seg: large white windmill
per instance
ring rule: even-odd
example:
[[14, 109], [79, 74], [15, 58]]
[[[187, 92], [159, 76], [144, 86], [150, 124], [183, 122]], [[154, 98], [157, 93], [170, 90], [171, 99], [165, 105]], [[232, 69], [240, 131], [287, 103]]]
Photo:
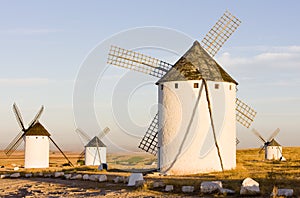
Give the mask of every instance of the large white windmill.
[[23, 139], [25, 144], [25, 161], [24, 168], [45, 168], [49, 167], [49, 140], [54, 144], [66, 159], [71, 166], [74, 166], [67, 157], [50, 136], [50, 134], [45, 128], [38, 120], [44, 109], [43, 105], [34, 118], [30, 123], [26, 129], [20, 112], [16, 104], [14, 102], [13, 106], [13, 110], [15, 114], [17, 121], [21, 128], [21, 132], [15, 137], [5, 150], [6, 155], [9, 156], [20, 146]]
[[80, 158], [84, 155], [85, 161], [85, 165], [103, 165], [103, 168], [107, 168], [106, 154], [107, 151], [106, 146], [101, 140], [110, 130], [107, 126], [105, 129], [98, 134], [99, 135], [92, 138], [90, 138], [83, 130], [79, 129], [76, 129], [76, 132], [86, 141], [85, 148], [80, 155], [79, 159]]
[[190, 174], [226, 170], [235, 168], [236, 164], [236, 120], [248, 128], [256, 115], [255, 111], [240, 100], [236, 98], [237, 83], [213, 58], [224, 43], [236, 29], [239, 25], [240, 21], [230, 13], [227, 10], [224, 14], [201, 42], [195, 41], [191, 48], [173, 65], [157, 59], [139, 53], [113, 46], [111, 47], [108, 57], [108, 64], [126, 68], [148, 74], [159, 78], [156, 84], [158, 87], [158, 99], [160, 106], [157, 113], [138, 147], [153, 154], [158, 153], [158, 168], [162, 173], [169, 174]]
[[259, 151], [260, 154], [264, 149], [265, 153], [265, 159], [268, 160], [280, 160], [284, 161], [285, 159], [282, 154], [282, 147], [275, 139], [280, 130], [278, 127], [270, 136], [266, 141], [257, 130], [253, 129], [252, 128], [252, 132], [264, 143]]

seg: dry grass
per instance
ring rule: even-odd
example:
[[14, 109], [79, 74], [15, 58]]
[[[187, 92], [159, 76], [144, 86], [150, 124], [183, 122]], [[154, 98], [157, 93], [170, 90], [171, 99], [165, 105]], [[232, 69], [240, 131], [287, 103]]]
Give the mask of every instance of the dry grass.
[[[229, 188], [239, 192], [240, 187], [243, 179], [247, 177], [251, 177], [260, 183], [261, 192], [263, 196], [269, 196], [274, 186], [281, 188], [293, 188], [296, 195], [300, 195], [300, 147], [292, 147], [288, 148], [283, 148], [284, 157], [288, 160], [284, 162], [279, 162], [265, 161], [263, 153], [259, 154], [257, 149], [237, 150], [237, 168], [233, 170], [223, 172], [218, 172], [203, 174], [176, 176], [166, 176], [150, 175], [146, 176], [147, 180], [146, 185], [142, 188], [137, 189], [137, 191], [142, 191], [157, 195], [182, 195], [180, 191], [182, 185], [192, 185], [195, 187], [195, 191], [192, 195], [199, 195], [199, 187], [202, 181], [217, 180], [222, 180], [224, 188]], [[109, 171], [104, 173], [111, 176], [119, 175], [128, 176], [129, 173], [120, 170], [134, 170], [155, 168], [156, 164], [151, 164], [155, 161], [155, 157], [147, 154], [139, 154], [125, 155], [120, 153], [118, 154], [108, 154], [108, 160]], [[50, 154], [50, 168], [42, 170], [38, 169], [26, 170], [26, 172], [35, 172], [40, 171], [47, 172], [58, 171], [62, 170], [68, 172], [93, 173], [97, 173], [97, 167], [89, 166], [63, 167], [61, 165], [67, 161], [57, 152]], [[8, 159], [1, 151], [0, 158], [0, 165], [4, 166], [7, 168], [13, 168], [12, 164], [24, 165], [23, 159], [24, 155], [21, 151], [16, 153]], [[161, 180], [165, 183], [174, 185], [175, 191], [171, 194], [163, 194], [160, 188], [154, 192], [150, 183], [157, 180]], [[76, 164], [79, 153], [66, 152], [72, 162]], [[7, 169], [1, 168], [1, 172], [7, 172]], [[24, 169], [20, 169], [20, 171], [24, 171]]]

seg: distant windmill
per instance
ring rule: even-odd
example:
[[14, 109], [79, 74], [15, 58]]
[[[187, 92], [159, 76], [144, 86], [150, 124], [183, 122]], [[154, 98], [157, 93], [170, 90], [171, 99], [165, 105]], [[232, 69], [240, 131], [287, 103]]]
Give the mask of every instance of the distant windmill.
[[38, 120], [44, 109], [43, 105], [32, 121], [29, 124], [27, 129], [25, 127], [21, 114], [15, 102], [13, 105], [13, 110], [15, 114], [17, 121], [21, 128], [21, 132], [15, 137], [5, 150], [6, 155], [10, 156], [20, 145], [24, 139], [25, 145], [25, 163], [24, 168], [45, 168], [49, 167], [49, 140], [54, 144], [66, 159], [70, 165], [74, 166], [67, 157], [50, 136], [50, 134]]
[[267, 140], [264, 139], [257, 130], [253, 129], [252, 131], [263, 143], [259, 152], [260, 154], [264, 149], [265, 151], [265, 159], [268, 160], [285, 160], [282, 154], [282, 146], [275, 140], [275, 136], [279, 133], [280, 129], [278, 127], [271, 135]]
[[[148, 74], [160, 78], [156, 83], [158, 86], [158, 99], [160, 106], [157, 113], [149, 127], [139, 146], [144, 151], [154, 154], [158, 153], [158, 168], [162, 173], [171, 174], [191, 174], [204, 172], [219, 171], [235, 168], [236, 164], [236, 145], [239, 141], [236, 138], [236, 121], [249, 128], [256, 114], [254, 110], [236, 97], [236, 90], [237, 83], [213, 58], [225, 42], [237, 28], [241, 22], [227, 10], [201, 42], [195, 41], [190, 49], [173, 65], [140, 53], [120, 48], [116, 46], [112, 46], [109, 52], [107, 63], [113, 65]], [[207, 150], [204, 147], [204, 143], [211, 134], [212, 138], [208, 141], [212, 141], [213, 149]], [[200, 151], [203, 151], [203, 156], [200, 156]]]
[[80, 129], [76, 129], [76, 132], [83, 138], [86, 143], [85, 148], [80, 155], [79, 159], [80, 158], [85, 157], [85, 165], [103, 165], [104, 169], [107, 162], [106, 161], [106, 145], [100, 140], [111, 130], [107, 127], [102, 131], [98, 134], [98, 135], [91, 139], [84, 131]]

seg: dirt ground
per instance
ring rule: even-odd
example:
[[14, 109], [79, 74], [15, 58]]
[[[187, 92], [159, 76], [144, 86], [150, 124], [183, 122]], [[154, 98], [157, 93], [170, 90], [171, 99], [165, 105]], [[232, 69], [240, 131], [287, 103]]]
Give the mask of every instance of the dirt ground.
[[[97, 167], [78, 166], [76, 163], [79, 153], [67, 153], [75, 167], [62, 166], [66, 161], [58, 152], [51, 152], [50, 157], [50, 167], [46, 169], [26, 169], [22, 168], [24, 160], [22, 151], [16, 153], [8, 159], [3, 153], [0, 153], [0, 165], [5, 167], [0, 168], [0, 174], [19, 172], [22, 174], [40, 172], [47, 173], [57, 171], [63, 171], [66, 173], [79, 174], [104, 174], [108, 176], [108, 181], [102, 183], [90, 181], [74, 180], [69, 180], [58, 178], [45, 178], [41, 177], [10, 179], [0, 179], [0, 197], [104, 197], [202, 197], [207, 196], [200, 193], [200, 185], [202, 181], [206, 181], [219, 180], [223, 182], [223, 187], [235, 190], [233, 197], [240, 197], [239, 192], [241, 184], [244, 178], [250, 177], [259, 182], [261, 191], [261, 197], [269, 197], [274, 186], [281, 188], [292, 188], [294, 191], [294, 198], [300, 195], [300, 147], [292, 147], [288, 148], [284, 148], [284, 155], [287, 161], [283, 162], [264, 161], [263, 153], [259, 154], [257, 149], [237, 150], [237, 166], [235, 170], [203, 174], [175, 176], [162, 176], [149, 174], [144, 177], [146, 184], [142, 187], [127, 187], [126, 184], [111, 182], [117, 176], [129, 176], [131, 172], [139, 172], [141, 169], [146, 170], [156, 167], [154, 156], [143, 154], [126, 155], [121, 153], [108, 155], [108, 171], [97, 171]], [[169, 193], [163, 191], [163, 188], [153, 189], [150, 185], [155, 181], [163, 181], [165, 184], [174, 185], [174, 191]], [[181, 192], [181, 186], [188, 185], [194, 186], [195, 190], [193, 193], [185, 194]], [[21, 167], [17, 172], [12, 169], [17, 166]], [[125, 170], [131, 170], [127, 173]]]

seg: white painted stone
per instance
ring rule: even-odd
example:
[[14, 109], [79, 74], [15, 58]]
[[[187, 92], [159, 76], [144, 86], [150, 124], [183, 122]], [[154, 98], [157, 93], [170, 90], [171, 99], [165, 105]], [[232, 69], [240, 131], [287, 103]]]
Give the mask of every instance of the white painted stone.
[[283, 155], [280, 160], [281, 161], [286, 161], [286, 159]]
[[8, 174], [2, 174], [0, 177], [2, 179], [10, 177], [10, 175]]
[[100, 175], [98, 180], [99, 182], [103, 182], [107, 181], [107, 176], [105, 175]]
[[20, 173], [14, 173], [10, 175], [10, 178], [19, 178], [21, 176]]
[[222, 188], [220, 188], [219, 191], [220, 194], [227, 195], [231, 195], [235, 194], [235, 191], [230, 189]]
[[204, 181], [206, 182], [202, 182], [200, 187], [201, 193], [209, 194], [217, 192], [222, 188], [222, 182], [220, 181]]
[[190, 193], [194, 191], [194, 186], [182, 186], [182, 192], [186, 193]]
[[33, 174], [31, 173], [26, 173], [25, 176], [27, 178], [29, 178], [33, 176]]
[[19, 167], [13, 167], [15, 168], [12, 170], [17, 171], [19, 170]]
[[64, 172], [55, 172], [54, 175], [55, 179], [56, 178], [64, 176]]
[[90, 181], [98, 181], [99, 179], [99, 175], [90, 175], [89, 178]]
[[114, 178], [113, 181], [115, 183], [124, 183], [125, 179], [125, 177], [123, 176], [118, 176]]
[[46, 178], [48, 178], [52, 177], [52, 174], [51, 173], [46, 173], [48, 174], [44, 174], [45, 179]]
[[240, 194], [243, 195], [255, 195], [260, 194], [260, 192], [259, 183], [254, 180], [250, 178], [245, 178], [243, 182], [240, 190]]
[[165, 190], [167, 192], [173, 191], [174, 189], [173, 185], [166, 185]]
[[131, 173], [130, 178], [129, 176], [129, 181], [127, 186], [135, 186], [135, 182], [139, 180], [144, 180], [143, 177], [142, 173]]
[[70, 179], [72, 176], [72, 174], [64, 174], [65, 179]]
[[89, 175], [88, 174], [84, 174], [82, 178], [84, 180], [89, 180]]
[[145, 181], [143, 180], [136, 180], [135, 183], [135, 187], [139, 187], [144, 185]]
[[164, 182], [160, 181], [156, 181], [154, 182], [153, 182], [152, 186], [153, 188], [157, 188], [164, 187], [165, 186]]
[[74, 180], [81, 180], [82, 178], [82, 174], [77, 174], [73, 176], [69, 179]]
[[[294, 192], [293, 189], [278, 189], [277, 191], [277, 195], [275, 196], [280, 197], [292, 197]], [[273, 197], [274, 196], [273, 191], [270, 196]]]

